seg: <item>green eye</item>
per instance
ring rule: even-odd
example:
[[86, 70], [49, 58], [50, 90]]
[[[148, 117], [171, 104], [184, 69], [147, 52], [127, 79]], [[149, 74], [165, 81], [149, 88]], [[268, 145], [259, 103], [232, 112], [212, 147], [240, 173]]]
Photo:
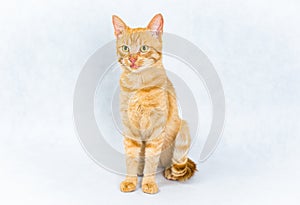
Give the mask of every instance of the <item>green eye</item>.
[[128, 52], [129, 51], [129, 47], [125, 45], [124, 46], [123, 44], [122, 49], [124, 52]]
[[141, 45], [141, 49], [140, 47], [141, 52], [147, 52], [149, 48], [147, 45], [143, 45], [142, 47]]

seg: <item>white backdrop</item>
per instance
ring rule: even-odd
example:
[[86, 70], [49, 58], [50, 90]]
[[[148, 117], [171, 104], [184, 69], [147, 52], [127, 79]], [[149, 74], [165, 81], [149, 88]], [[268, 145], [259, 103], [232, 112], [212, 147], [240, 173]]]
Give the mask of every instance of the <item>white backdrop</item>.
[[[300, 128], [299, 124], [300, 108], [300, 57], [300, 2], [296, 0], [240, 0], [148, 1], [101, 1], [67, 0], [39, 1], [35, 0], [21, 1], [12, 0], [6, 1], [0, 0], [0, 194], [0, 204], [166, 204], [193, 204], [299, 204], [300, 175], [299, 168]], [[208, 161], [200, 165], [196, 176], [186, 183], [179, 183], [167, 181], [159, 176], [160, 193], [153, 196], [143, 194], [140, 189], [133, 193], [125, 194], [120, 192], [118, 187], [122, 177], [108, 172], [97, 166], [85, 153], [76, 137], [73, 125], [72, 110], [72, 100], [75, 83], [81, 69], [88, 58], [95, 50], [114, 38], [110, 15], [116, 14], [123, 18], [130, 26], [145, 26], [152, 16], [159, 12], [163, 13], [165, 20], [165, 31], [179, 35], [194, 43], [205, 52], [215, 66], [224, 86], [226, 101], [226, 126], [218, 149]]]

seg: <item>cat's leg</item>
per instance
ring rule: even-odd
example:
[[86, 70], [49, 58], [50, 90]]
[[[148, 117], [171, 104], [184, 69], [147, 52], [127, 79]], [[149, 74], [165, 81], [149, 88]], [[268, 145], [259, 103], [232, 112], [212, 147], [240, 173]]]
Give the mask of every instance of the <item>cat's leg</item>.
[[137, 175], [139, 176], [143, 176], [143, 172], [145, 163], [145, 143], [143, 140], [141, 150], [139, 156], [138, 166], [138, 170]]
[[138, 168], [137, 175], [139, 176], [143, 176], [143, 173], [145, 161], [145, 142], [142, 142], [141, 151], [140, 149], [138, 164]]
[[146, 140], [145, 153], [145, 159], [144, 176], [142, 182], [142, 189], [145, 193], [154, 194], [158, 192], [158, 187], [155, 181], [155, 176], [157, 169], [160, 157], [162, 147], [165, 134], [162, 132], [159, 136], [154, 138], [147, 141]]
[[165, 139], [164, 142], [163, 147], [161, 153], [159, 164], [159, 167], [166, 168], [164, 167], [169, 167], [171, 166], [172, 158], [173, 154], [174, 144], [168, 140]]
[[164, 176], [168, 179], [173, 180], [184, 181], [192, 177], [194, 174], [196, 170], [196, 164], [191, 160], [187, 157], [188, 152], [190, 147], [190, 142], [191, 142], [189, 130], [187, 123], [183, 120], [182, 119], [179, 132], [176, 137], [175, 140], [175, 144], [173, 152], [172, 163], [171, 167], [166, 168], [164, 172]]
[[136, 188], [137, 183], [138, 179], [137, 175], [138, 171], [139, 158], [140, 150], [141, 152], [142, 143], [141, 141], [137, 141], [128, 137], [124, 137], [124, 142], [126, 157], [126, 164], [127, 174], [125, 179], [120, 185], [120, 190], [123, 192], [130, 192], [135, 190]]

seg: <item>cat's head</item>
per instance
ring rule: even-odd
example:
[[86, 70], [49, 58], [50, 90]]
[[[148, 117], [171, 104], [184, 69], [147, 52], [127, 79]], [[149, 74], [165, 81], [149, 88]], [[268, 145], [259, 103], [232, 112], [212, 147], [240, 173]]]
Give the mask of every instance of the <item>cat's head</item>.
[[147, 68], [152, 68], [160, 64], [161, 64], [162, 52], [162, 42], [163, 22], [163, 18], [161, 14], [156, 14], [149, 23], [147, 27], [141, 28], [131, 28], [126, 25], [120, 18], [116, 16], [112, 16], [112, 20], [114, 28], [114, 32], [116, 37], [116, 44], [118, 59], [119, 63], [126, 69], [132, 72], [139, 72]]

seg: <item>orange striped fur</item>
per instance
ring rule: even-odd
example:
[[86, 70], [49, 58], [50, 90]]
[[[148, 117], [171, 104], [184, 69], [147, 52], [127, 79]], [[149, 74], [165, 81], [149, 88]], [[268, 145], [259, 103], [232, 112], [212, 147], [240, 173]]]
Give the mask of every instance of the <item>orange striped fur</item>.
[[142, 188], [145, 193], [153, 194], [158, 192], [158, 187], [155, 181], [155, 173], [159, 165], [165, 167], [164, 176], [168, 179], [182, 181], [189, 179], [193, 175], [196, 170], [196, 164], [186, 157], [190, 146], [190, 136], [188, 127], [186, 122], [179, 118], [175, 90], [167, 75], [162, 63], [162, 44], [163, 18], [161, 14], [156, 14], [146, 28], [129, 28], [118, 16], [113, 16], [113, 22], [116, 39], [116, 48], [119, 62], [123, 71], [120, 78], [120, 108], [124, 132], [124, 144], [126, 155], [127, 177], [120, 185], [120, 190], [124, 192], [135, 191], [137, 184], [137, 175], [143, 175]]

